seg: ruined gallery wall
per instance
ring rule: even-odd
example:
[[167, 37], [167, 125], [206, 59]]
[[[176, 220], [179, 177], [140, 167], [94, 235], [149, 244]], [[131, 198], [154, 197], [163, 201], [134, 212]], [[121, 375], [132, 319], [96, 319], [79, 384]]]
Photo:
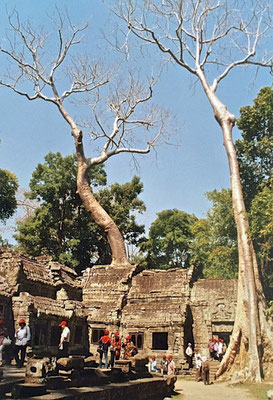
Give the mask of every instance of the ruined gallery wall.
[[189, 283], [191, 279], [192, 270], [175, 269], [166, 271], [158, 270], [143, 271], [138, 267], [131, 266], [125, 267], [97, 266], [85, 272], [83, 283], [83, 301], [87, 309], [91, 352], [96, 352], [98, 340], [106, 327], [112, 332], [118, 330], [123, 337], [129, 335], [134, 338], [140, 354], [150, 355], [155, 354], [159, 356], [172, 353], [178, 359], [184, 359], [184, 326], [186, 315], [186, 308], [189, 302], [190, 294], [190, 288]]
[[143, 332], [143, 339], [142, 347], [139, 351], [144, 354], [161, 356], [166, 353], [173, 354], [175, 358], [180, 359], [184, 357], [184, 326], [186, 315], [186, 308], [189, 301], [190, 291], [189, 282], [191, 278], [191, 274], [188, 270], [172, 269], [167, 271], [161, 270], [147, 270], [142, 272], [132, 280], [132, 286], [127, 297], [127, 303], [122, 311], [121, 326], [123, 330], [131, 334], [137, 335]]
[[[4, 317], [7, 323], [10, 336], [14, 337], [14, 329], [17, 329], [19, 318], [24, 318], [31, 329], [32, 336], [31, 345], [35, 353], [42, 351], [52, 355], [56, 354], [60, 335], [60, 328], [58, 325], [63, 319], [67, 320], [71, 326], [71, 350], [74, 352], [86, 352], [88, 349], [88, 342], [86, 316], [86, 311], [82, 301], [82, 292], [81, 283], [77, 278], [75, 271], [67, 267], [43, 258], [39, 260], [28, 258], [1, 247], [0, 252], [0, 315]], [[5, 311], [1, 313], [1, 307]], [[10, 309], [7, 316], [7, 309]]]
[[112, 332], [120, 329], [120, 325], [122, 310], [127, 301], [127, 296], [132, 284], [133, 276], [139, 272], [139, 267], [133, 266], [111, 267], [113, 266], [96, 266], [91, 269], [87, 269], [84, 274], [82, 283], [83, 291], [83, 302], [86, 308], [89, 331], [90, 352], [96, 353], [98, 341], [106, 327]]
[[214, 337], [218, 338], [221, 337], [227, 342], [232, 331], [235, 317], [236, 302], [237, 296], [237, 280], [204, 279], [195, 282], [191, 291], [190, 303], [193, 319], [193, 333], [196, 348], [200, 349], [203, 354], [208, 354], [207, 344], [210, 338]]

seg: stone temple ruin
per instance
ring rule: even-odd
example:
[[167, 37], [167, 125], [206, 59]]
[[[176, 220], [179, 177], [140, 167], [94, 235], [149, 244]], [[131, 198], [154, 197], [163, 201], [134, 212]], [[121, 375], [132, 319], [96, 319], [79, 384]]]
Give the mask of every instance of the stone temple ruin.
[[128, 266], [124, 267], [96, 266], [87, 270], [78, 278], [72, 269], [42, 257], [31, 259], [1, 247], [0, 252], [0, 314], [5, 320], [11, 337], [19, 318], [24, 318], [30, 326], [32, 334], [31, 345], [33, 353], [39, 355], [56, 355], [60, 333], [59, 322], [64, 319], [68, 321], [71, 332], [70, 353], [77, 355], [92, 353], [95, 355], [99, 339], [106, 327], [112, 332], [119, 330], [122, 336], [130, 334], [138, 349], [140, 355], [150, 356], [153, 354], [160, 357], [164, 354], [173, 354], [178, 370], [182, 369], [185, 362], [185, 348], [190, 341], [206, 355], [208, 342], [210, 337], [222, 337], [227, 344], [233, 327], [235, 313], [237, 280], [193, 280], [193, 269], [145, 270], [138, 266]]

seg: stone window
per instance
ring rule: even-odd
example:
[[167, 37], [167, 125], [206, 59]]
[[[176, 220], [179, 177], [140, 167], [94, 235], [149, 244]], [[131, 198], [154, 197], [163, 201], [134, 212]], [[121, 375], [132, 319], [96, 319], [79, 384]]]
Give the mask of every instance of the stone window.
[[129, 333], [134, 344], [138, 349], [142, 349], [143, 347], [144, 337], [144, 333], [142, 332], [138, 332], [136, 333]]
[[82, 326], [77, 325], [75, 326], [74, 337], [74, 344], [81, 344], [82, 342], [83, 330]]
[[168, 350], [168, 333], [166, 332], [154, 332], [152, 335], [152, 349], [157, 350]]
[[48, 331], [48, 324], [47, 322], [39, 321], [34, 327], [34, 346], [43, 345], [47, 345]]
[[92, 329], [92, 343], [94, 344], [98, 344], [100, 339], [104, 334], [104, 329]]

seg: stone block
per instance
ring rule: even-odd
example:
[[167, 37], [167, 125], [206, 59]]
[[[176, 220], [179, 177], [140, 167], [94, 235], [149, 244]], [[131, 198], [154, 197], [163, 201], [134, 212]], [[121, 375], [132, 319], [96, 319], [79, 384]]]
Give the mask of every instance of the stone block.
[[47, 389], [45, 384], [29, 383], [22, 383], [20, 384], [15, 384], [12, 390], [12, 398], [18, 399], [30, 397], [35, 396], [39, 396], [43, 395], [47, 393]]
[[146, 366], [149, 362], [149, 358], [144, 356], [137, 355], [131, 359], [132, 367], [135, 371], [147, 371], [147, 366]]
[[46, 358], [39, 359], [31, 358], [33, 359], [28, 359], [26, 366], [25, 381], [27, 383], [42, 383], [44, 382], [48, 372], [52, 369], [52, 365], [49, 358], [45, 357]]
[[67, 388], [70, 384], [70, 381], [64, 377], [60, 376], [51, 376], [47, 378], [46, 383], [47, 388], [51, 390], [55, 390]]
[[87, 367], [91, 367], [95, 368], [97, 365], [96, 358], [93, 356], [91, 356], [84, 359], [84, 366]]
[[268, 391], [267, 392], [267, 398], [270, 400], [272, 400], [273, 398], [273, 389], [272, 389]]
[[125, 375], [120, 368], [113, 368], [109, 377], [110, 378], [111, 382], [116, 383], [127, 382], [129, 379], [126, 373]]
[[115, 363], [115, 367], [121, 369], [122, 371], [122, 372], [126, 373], [130, 372], [132, 363], [131, 360], [116, 360]]
[[60, 370], [61, 369], [67, 371], [74, 369], [79, 370], [83, 369], [84, 367], [84, 359], [81, 357], [70, 357], [68, 358], [61, 358], [57, 360], [57, 364]]

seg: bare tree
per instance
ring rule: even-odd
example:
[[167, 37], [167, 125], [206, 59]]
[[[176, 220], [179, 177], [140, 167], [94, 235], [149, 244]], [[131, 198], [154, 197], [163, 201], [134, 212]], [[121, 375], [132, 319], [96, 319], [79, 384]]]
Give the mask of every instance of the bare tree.
[[[53, 37], [56, 54], [50, 57], [52, 50], [51, 42], [52, 36], [42, 30], [36, 31], [29, 22], [22, 23], [17, 12], [13, 12], [8, 18], [12, 34], [6, 38], [7, 47], [0, 46], [1, 55], [5, 55], [8, 63], [7, 72], [0, 77], [0, 85], [10, 89], [17, 94], [26, 97], [29, 101], [42, 100], [53, 104], [70, 127], [74, 141], [78, 163], [77, 182], [77, 189], [85, 208], [91, 215], [93, 219], [106, 233], [112, 253], [112, 265], [124, 265], [129, 264], [126, 254], [123, 238], [118, 228], [112, 219], [100, 205], [93, 195], [88, 177], [88, 170], [94, 166], [105, 162], [111, 157], [120, 153], [143, 154], [149, 153], [152, 147], [156, 145], [159, 139], [166, 130], [167, 116], [158, 109], [153, 109], [153, 113], [148, 112], [146, 105], [152, 98], [154, 84], [151, 80], [146, 87], [133, 79], [132, 75], [111, 93], [103, 107], [107, 110], [107, 118], [104, 119], [98, 111], [102, 96], [101, 92], [109, 83], [111, 74], [100, 62], [92, 62], [87, 56], [68, 58], [74, 47], [81, 42], [83, 32], [87, 29], [87, 25], [80, 27], [73, 26], [68, 16], [64, 18], [58, 13], [58, 29], [54, 28], [57, 36]], [[84, 150], [83, 133], [80, 125], [64, 105], [65, 101], [73, 95], [86, 96], [80, 101], [90, 105], [93, 112], [93, 122], [87, 126], [92, 139], [98, 141], [100, 145], [94, 157], [86, 157]], [[68, 87], [60, 92], [60, 87]]]
[[224, 144], [229, 164], [234, 214], [238, 235], [239, 263], [238, 294], [236, 315], [233, 333], [229, 347], [217, 373], [217, 377], [227, 371], [231, 374], [235, 370], [243, 371], [240, 377], [258, 382], [264, 377], [273, 377], [273, 334], [265, 315], [266, 304], [261, 283], [259, 270], [249, 230], [248, 220], [243, 195], [236, 153], [232, 137], [232, 132], [235, 122], [235, 117], [222, 102], [216, 93], [219, 84], [235, 67], [242, 66], [272, 67], [272, 56], [262, 52], [266, 47], [266, 43], [272, 48], [268, 39], [272, 33], [272, 2], [260, 0], [152, 0], [123, 0], [116, 3], [115, 14], [125, 22], [130, 32], [125, 34], [127, 42], [123, 49], [130, 49], [130, 36], [138, 38], [145, 44], [152, 45], [170, 61], [184, 69], [199, 80], [212, 109], [214, 116], [222, 131]]

